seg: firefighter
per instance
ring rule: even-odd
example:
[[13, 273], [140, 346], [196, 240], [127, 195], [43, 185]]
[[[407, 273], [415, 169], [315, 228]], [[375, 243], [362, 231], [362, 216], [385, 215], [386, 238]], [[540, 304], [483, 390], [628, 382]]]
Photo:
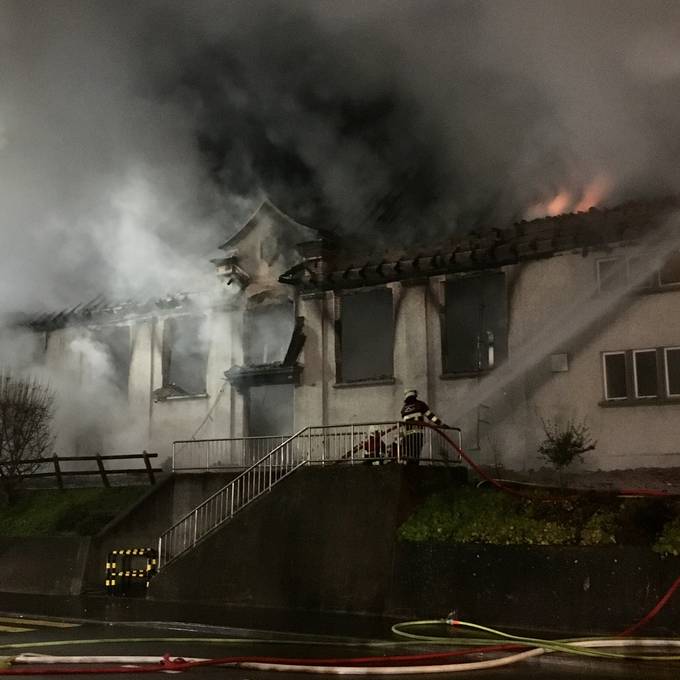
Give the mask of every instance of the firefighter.
[[366, 460], [366, 464], [380, 464], [386, 453], [386, 446], [382, 438], [385, 433], [384, 431], [374, 426], [370, 426], [368, 437], [363, 444], [364, 453], [364, 457]]
[[408, 464], [418, 465], [424, 440], [424, 428], [417, 424], [427, 420], [441, 429], [452, 429], [444, 423], [430, 410], [428, 405], [417, 398], [418, 394], [416, 390], [411, 389], [404, 392], [404, 402], [401, 412], [401, 419], [404, 424], [404, 431], [402, 439], [402, 454]]

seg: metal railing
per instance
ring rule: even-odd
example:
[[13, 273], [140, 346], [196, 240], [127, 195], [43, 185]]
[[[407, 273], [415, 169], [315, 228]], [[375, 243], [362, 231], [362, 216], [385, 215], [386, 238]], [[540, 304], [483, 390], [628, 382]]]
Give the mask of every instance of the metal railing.
[[[95, 476], [100, 477], [104, 487], [111, 487], [110, 477], [117, 475], [145, 474], [152, 486], [155, 482], [155, 473], [161, 473], [163, 469], [152, 466], [151, 459], [158, 458], [158, 453], [151, 453], [144, 451], [138, 454], [119, 454], [83, 456], [60, 456], [56, 454], [50, 457], [34, 459], [26, 459], [21, 462], [21, 478], [27, 479], [55, 477], [58, 488], [63, 489], [65, 485], [64, 477]], [[126, 467], [116, 467], [117, 463], [110, 464], [110, 461], [125, 461]], [[128, 467], [136, 462], [141, 460], [141, 466]]]
[[[385, 422], [307, 427], [286, 439], [169, 528], [159, 539], [158, 548], [159, 568], [163, 567], [193, 547], [221, 525], [275, 485], [301, 467], [308, 464], [380, 464], [392, 462], [425, 462], [431, 464], [448, 464], [459, 460], [458, 455], [439, 430], [428, 427], [406, 426], [401, 422]], [[454, 429], [459, 445], [461, 441], [461, 431]]]
[[309, 462], [309, 453], [301, 436], [308, 429], [305, 428], [282, 443], [178, 521], [159, 538], [158, 550], [159, 568], [166, 565], [194, 546], [214, 530], [299, 467]]
[[216, 470], [234, 468], [248, 468], [289, 438], [291, 434], [271, 436], [185, 440], [174, 441], [172, 449], [172, 471], [193, 471]]

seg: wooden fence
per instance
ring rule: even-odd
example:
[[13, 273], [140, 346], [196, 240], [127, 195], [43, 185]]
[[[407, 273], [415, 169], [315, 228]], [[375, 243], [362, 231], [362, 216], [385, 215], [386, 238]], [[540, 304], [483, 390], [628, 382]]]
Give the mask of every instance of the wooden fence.
[[[50, 477], [56, 477], [59, 488], [64, 489], [64, 477], [71, 476], [83, 476], [100, 475], [104, 487], [110, 487], [109, 475], [143, 473], [147, 475], [150, 484], [155, 484], [155, 473], [160, 473], [162, 469], [151, 466], [151, 459], [159, 457], [157, 453], [144, 452], [140, 454], [126, 454], [83, 456], [61, 456], [55, 455], [49, 458], [27, 460], [22, 462], [38, 464], [42, 467], [52, 465], [54, 469], [52, 471], [27, 473], [21, 476], [25, 478]], [[106, 468], [105, 462], [114, 460], [143, 460], [143, 467], [129, 468]], [[62, 463], [75, 462], [81, 463], [96, 462], [96, 469], [63, 470]]]

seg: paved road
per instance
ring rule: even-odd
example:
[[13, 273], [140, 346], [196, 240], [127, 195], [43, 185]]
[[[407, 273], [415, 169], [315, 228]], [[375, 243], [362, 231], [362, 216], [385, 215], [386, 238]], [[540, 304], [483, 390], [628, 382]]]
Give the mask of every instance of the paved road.
[[[12, 656], [19, 653], [36, 653], [60, 655], [126, 655], [161, 656], [167, 653], [174, 657], [206, 657], [211, 658], [248, 655], [288, 657], [340, 657], [414, 653], [435, 650], [405, 645], [373, 646], [367, 641], [303, 635], [279, 634], [181, 624], [134, 624], [61, 621], [34, 616], [0, 615], [0, 656]], [[591, 680], [620, 680], [624, 678], [644, 678], [648, 680], [667, 680], [680, 678], [680, 663], [662, 667], [646, 663], [615, 664], [607, 661], [588, 661], [585, 665], [576, 659], [550, 655], [502, 669], [448, 674], [435, 677], [454, 678], [478, 678], [482, 680], [518, 680], [522, 678], [553, 680], [584, 678]], [[282, 675], [244, 669], [207, 667], [186, 671], [199, 680], [219, 678], [226, 680], [266, 680], [279, 679], [300, 680], [310, 678], [309, 674], [289, 673]], [[116, 673], [106, 676], [112, 680], [151, 677], [144, 673]], [[68, 673], [60, 674], [55, 677], [66, 678]]]

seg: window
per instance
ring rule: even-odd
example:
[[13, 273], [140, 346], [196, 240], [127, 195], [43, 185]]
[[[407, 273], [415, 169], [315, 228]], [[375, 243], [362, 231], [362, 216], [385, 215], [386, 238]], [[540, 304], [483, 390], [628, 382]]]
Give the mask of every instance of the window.
[[659, 284], [662, 286], [680, 284], [680, 251], [675, 251], [663, 265], [659, 273]]
[[597, 271], [599, 290], [602, 292], [611, 292], [622, 288], [626, 285], [628, 278], [627, 269], [625, 260], [618, 258], [608, 258], [597, 261]]
[[256, 307], [247, 311], [245, 316], [244, 343], [244, 360], [246, 365], [253, 366], [282, 362], [288, 349], [295, 324], [294, 312], [292, 302], [283, 304], [265, 305]]
[[634, 366], [634, 373], [635, 396], [639, 398], [648, 398], [658, 396], [657, 371], [657, 352], [654, 350], [637, 350], [633, 352]]
[[336, 348], [337, 365], [336, 372], [338, 382], [347, 383], [352, 382], [391, 379], [393, 375], [393, 348], [394, 332], [392, 291], [388, 287], [353, 293], [346, 293], [340, 298], [339, 317], [336, 337], [338, 344]]
[[247, 406], [248, 430], [249, 436], [291, 435], [293, 431], [294, 384], [267, 384], [265, 385], [251, 386], [248, 391]]
[[207, 326], [205, 317], [185, 316], [165, 320], [163, 331], [163, 388], [172, 388], [172, 392], [168, 396], [200, 395], [206, 393], [206, 378], [208, 343], [207, 338]]
[[650, 348], [603, 353], [604, 397], [606, 402], [636, 403], [652, 402], [661, 400], [680, 399], [680, 347], [669, 347], [665, 348]]
[[445, 285], [445, 302], [443, 324], [443, 369], [445, 374], [468, 373], [489, 369], [504, 359], [507, 353], [507, 318], [505, 276], [501, 271], [477, 276], [463, 277], [447, 281]]
[[605, 382], [605, 399], [610, 400], [623, 399], [627, 399], [626, 372], [626, 359], [624, 351], [614, 353], [605, 353], [603, 358], [604, 360]]
[[680, 347], [665, 348], [666, 387], [668, 395], [674, 397], [680, 397]]
[[649, 258], [642, 254], [627, 258], [623, 257], [614, 257], [598, 260], [596, 264], [599, 290], [604, 293], [619, 290], [628, 285], [633, 286], [638, 289], [656, 289], [680, 285], [680, 251], [674, 251], [665, 262], [659, 271], [654, 271], [649, 264]]
[[99, 329], [96, 333], [96, 340], [106, 348], [110, 366], [110, 382], [117, 387], [122, 394], [127, 394], [128, 388], [130, 365], [130, 330], [128, 326], [119, 326]]
[[642, 256], [635, 256], [628, 259], [628, 280], [639, 289], [653, 289], [658, 287], [658, 273], [650, 270], [649, 264], [646, 258]]

